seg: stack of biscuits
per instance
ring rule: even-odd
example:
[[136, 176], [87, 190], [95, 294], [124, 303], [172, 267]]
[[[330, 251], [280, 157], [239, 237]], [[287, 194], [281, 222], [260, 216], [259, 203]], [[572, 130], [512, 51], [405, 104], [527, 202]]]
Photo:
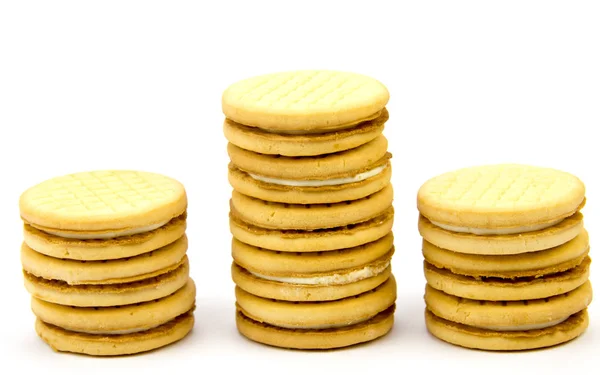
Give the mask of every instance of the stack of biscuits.
[[585, 186], [574, 175], [553, 169], [520, 165], [492, 165], [462, 169], [435, 177], [425, 183], [418, 192], [419, 230], [423, 238], [424, 270], [427, 282], [425, 295], [427, 328], [432, 335], [453, 344], [470, 348], [504, 351], [548, 347], [567, 342], [581, 335], [588, 326], [587, 308], [592, 299], [592, 289], [589, 280], [590, 259], [588, 234], [584, 228], [582, 215], [579, 211], [585, 205]]
[[193, 327], [196, 290], [194, 283], [189, 277], [186, 229], [187, 196], [182, 184], [168, 177], [151, 173], [132, 171], [93, 171], [62, 176], [45, 181], [25, 191], [20, 198], [20, 214], [24, 224], [24, 241], [20, 250], [26, 290], [32, 295], [31, 307], [37, 318], [35, 325], [38, 334], [53, 350], [100, 356], [132, 354], [147, 351], [168, 345], [185, 337]]
[[301, 349], [326, 349], [343, 347], [373, 340], [388, 333], [392, 329], [397, 287], [389, 265], [394, 251], [392, 229], [393, 217], [390, 155], [387, 151], [387, 139], [381, 134], [388, 117], [386, 107], [389, 97], [387, 89], [379, 82], [363, 75], [330, 71], [296, 71], [254, 77], [234, 84], [223, 93], [224, 133], [227, 139], [230, 161], [228, 177], [233, 190], [230, 205], [230, 227], [232, 235], [232, 278], [236, 285], [237, 327], [241, 334], [252, 340], [273, 346]]

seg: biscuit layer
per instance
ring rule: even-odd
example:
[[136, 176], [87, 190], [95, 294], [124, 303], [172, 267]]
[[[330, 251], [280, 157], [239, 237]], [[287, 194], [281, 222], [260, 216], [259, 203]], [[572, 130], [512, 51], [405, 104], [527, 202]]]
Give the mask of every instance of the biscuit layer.
[[167, 222], [185, 212], [187, 207], [187, 198], [185, 190], [181, 183], [171, 178], [153, 173], [133, 171], [98, 171], [78, 173], [52, 178], [30, 188], [21, 195], [19, 205], [21, 217], [27, 223], [41, 230], [48, 229], [72, 234], [77, 232], [102, 234], [108, 232], [130, 231], [140, 227], [146, 227]]
[[583, 229], [582, 233], [569, 242], [548, 250], [512, 255], [483, 255], [465, 254], [442, 249], [423, 240], [422, 251], [425, 259], [436, 267], [448, 269], [456, 274], [478, 277], [489, 277], [510, 278], [546, 275], [559, 272], [563, 272], [579, 265], [587, 255], [589, 251], [589, 237], [587, 231]]
[[39, 319], [36, 320], [35, 327], [37, 334], [54, 350], [60, 352], [69, 352], [94, 356], [108, 356], [129, 355], [153, 350], [177, 342], [189, 334], [193, 328], [194, 322], [194, 314], [190, 311], [158, 327], [145, 331], [130, 334], [112, 335], [93, 335], [70, 331], [45, 323]]
[[387, 153], [388, 142], [385, 136], [381, 135], [373, 140], [359, 147], [341, 152], [311, 157], [287, 157], [276, 155], [270, 155], [260, 154], [242, 149], [230, 143], [226, 148], [232, 163], [240, 170], [260, 176], [290, 180], [323, 180], [335, 178], [349, 177], [372, 169], [387, 162], [391, 155]]
[[482, 301], [467, 299], [450, 295], [428, 286], [426, 287], [425, 300], [428, 309], [437, 316], [450, 321], [487, 330], [502, 331], [518, 331], [536, 329], [535, 327], [545, 328], [544, 325], [554, 325], [574, 314], [585, 309], [591, 303], [593, 295], [591, 285], [588, 281], [581, 286], [567, 293], [543, 299], [514, 301]]
[[336, 228], [309, 230], [283, 230], [262, 228], [243, 221], [234, 211], [230, 212], [230, 231], [234, 237], [243, 242], [258, 247], [275, 251], [290, 252], [314, 252], [335, 250], [356, 247], [380, 239], [389, 233], [392, 229], [394, 221], [394, 207], [389, 207], [380, 215], [372, 219], [359, 223]]
[[284, 134], [265, 131], [258, 128], [242, 125], [226, 118], [223, 125], [223, 131], [227, 140], [240, 148], [263, 154], [290, 156], [311, 156], [334, 153], [358, 147], [374, 139], [382, 133], [385, 123], [389, 117], [388, 111], [384, 108], [379, 116], [371, 120], [365, 121], [349, 128], [324, 133], [302, 134]]
[[535, 349], [558, 345], [574, 339], [585, 332], [589, 324], [587, 309], [573, 315], [563, 322], [554, 326], [542, 329], [523, 331], [501, 332], [480, 329], [452, 322], [438, 317], [429, 311], [425, 313], [427, 330], [435, 337], [452, 344], [468, 348], [495, 351], [511, 351]]
[[33, 313], [44, 322], [71, 331], [93, 334], [105, 335], [134, 333], [154, 328], [163, 324], [192, 309], [195, 303], [196, 289], [193, 281], [189, 279], [185, 286], [169, 296], [153, 301], [122, 306], [102, 307], [74, 307], [54, 304], [32, 297], [31, 306]]
[[176, 269], [167, 273], [152, 278], [124, 284], [86, 285], [70, 285], [65, 282], [56, 280], [47, 280], [24, 272], [25, 287], [32, 296], [44, 301], [62, 305], [84, 307], [101, 307], [127, 305], [159, 299], [174, 293], [186, 284], [189, 274], [189, 263], [186, 258], [184, 263]]
[[222, 93], [222, 109], [225, 116], [241, 124], [270, 130], [276, 132], [311, 133], [321, 133], [348, 127], [375, 117], [383, 110], [389, 99], [389, 92], [383, 84], [372, 78], [354, 73], [323, 70], [307, 70], [275, 73], [250, 78], [234, 83]]
[[391, 266], [387, 267], [380, 272], [373, 276], [350, 283], [332, 285], [324, 284], [297, 284], [287, 283], [269, 280], [257, 277], [233, 262], [231, 270], [232, 274], [232, 279], [237, 286], [243, 290], [258, 297], [283, 301], [318, 302], [339, 300], [345, 298], [358, 295], [367, 292], [376, 288], [388, 280], [391, 274]]
[[234, 238], [232, 242], [232, 256], [235, 262], [251, 272], [276, 277], [300, 277], [312, 274], [329, 274], [345, 270], [359, 269], [378, 260], [389, 260], [388, 253], [390, 257], [394, 239], [392, 232], [375, 241], [352, 248], [322, 252], [304, 252], [298, 253], [271, 251], [245, 244]]
[[253, 225], [269, 229], [288, 229], [309, 230], [338, 227], [363, 222], [379, 216], [392, 205], [393, 197], [392, 185], [388, 185], [382, 190], [363, 199], [332, 204], [312, 205], [294, 205], [269, 202], [246, 196], [233, 190], [231, 201], [231, 209], [244, 221]]
[[585, 204], [585, 186], [578, 178], [568, 173], [552, 169], [521, 165], [508, 164], [483, 166], [462, 169], [440, 175], [429, 180], [422, 185], [418, 192], [417, 205], [420, 213], [434, 223], [461, 228], [461, 231], [481, 234], [481, 230], [509, 230], [522, 227], [531, 227], [548, 225], [575, 214]]
[[92, 261], [117, 259], [135, 256], [155, 250], [174, 242], [185, 234], [186, 226], [186, 218], [185, 214], [171, 220], [165, 225], [152, 231], [134, 235], [101, 240], [83, 240], [66, 238], [50, 235], [29, 225], [24, 225], [24, 242], [32, 249], [38, 252], [55, 258]]
[[571, 240], [581, 233], [583, 229], [583, 215], [578, 212], [555, 225], [541, 230], [524, 233], [501, 235], [477, 235], [470, 233], [461, 233], [449, 231], [438, 227], [422, 216], [420, 216], [418, 226], [421, 236], [427, 241], [441, 248], [463, 253], [489, 255], [508, 255], [532, 252], [549, 249], [563, 244]]
[[273, 346], [292, 349], [330, 349], [346, 347], [375, 340], [389, 333], [393, 329], [395, 305], [394, 305], [370, 319], [357, 324], [343, 327], [317, 330], [297, 329], [286, 329], [255, 321], [249, 318], [239, 311], [236, 316], [236, 324], [240, 333], [249, 339], [257, 342]]
[[186, 259], [188, 244], [187, 237], [185, 236], [175, 242], [157, 250], [130, 258], [102, 261], [80, 261], [54, 258], [35, 252], [24, 243], [21, 248], [21, 261], [24, 270], [35, 276], [50, 280], [60, 280], [72, 285], [91, 284], [119, 284], [141, 280], [166, 273], [180, 266]]
[[392, 172], [391, 165], [388, 161], [388, 163], [375, 168], [374, 171], [381, 171], [370, 177], [354, 182], [325, 186], [291, 186], [262, 181], [252, 177], [251, 175], [236, 168], [230, 165], [229, 169], [228, 178], [231, 186], [236, 190], [243, 194], [260, 199], [275, 202], [298, 204], [312, 204], [335, 203], [345, 201], [356, 200], [365, 197], [381, 190], [390, 183]]
[[296, 302], [276, 301], [258, 297], [250, 294], [237, 287], [236, 292], [237, 307], [247, 316], [257, 321], [284, 328], [294, 329], [298, 328], [305, 329], [323, 329], [339, 327], [362, 322], [371, 318], [393, 305], [396, 299], [396, 285], [395, 280], [392, 275], [386, 282], [371, 291], [352, 297], [340, 300], [320, 303], [316, 302]]
[[589, 274], [591, 259], [587, 256], [580, 265], [567, 271], [539, 277], [525, 277], [513, 279], [487, 278], [476, 278], [454, 274], [447, 270], [438, 268], [424, 261], [425, 275], [428, 285], [449, 294], [470, 299], [498, 301], [514, 301], [544, 298], [569, 292], [584, 284], [589, 279]]

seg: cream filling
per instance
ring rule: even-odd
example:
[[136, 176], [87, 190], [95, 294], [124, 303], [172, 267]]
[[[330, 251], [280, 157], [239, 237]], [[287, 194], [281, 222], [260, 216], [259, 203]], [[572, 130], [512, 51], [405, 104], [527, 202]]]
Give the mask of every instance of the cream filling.
[[115, 335], [130, 334], [144, 331], [152, 329], [157, 327], [160, 325], [156, 325], [154, 326], [142, 328], [138, 328], [125, 330], [103, 331], [98, 331], [76, 330], [72, 330], [72, 329], [69, 331], [83, 333], [93, 335]]
[[513, 234], [529, 232], [540, 230], [553, 226], [561, 222], [564, 219], [559, 219], [548, 223], [536, 224], [527, 226], [523, 226], [511, 228], [495, 228], [491, 229], [487, 228], [477, 228], [457, 226], [449, 225], [440, 223], [435, 221], [431, 221], [431, 223], [443, 229], [454, 232], [465, 233], [471, 233], [477, 235], [494, 235]]
[[280, 185], [302, 187], [316, 187], [340, 185], [363, 181], [379, 174], [383, 172], [388, 165], [383, 165], [373, 169], [350, 177], [338, 178], [323, 180], [292, 180], [280, 179], [257, 175], [256, 174], [248, 173], [251, 177], [257, 180], [268, 183]]
[[525, 331], [529, 330], [542, 329], [554, 326], [566, 321], [569, 318], [567, 317], [545, 323], [533, 324], [528, 324], [505, 327], [485, 326], [475, 326], [478, 328], [495, 331]]
[[45, 229], [43, 231], [49, 234], [65, 238], [74, 239], [86, 240], [91, 239], [109, 239], [119, 237], [132, 235], [149, 232], [153, 230], [157, 229], [167, 224], [171, 220], [167, 220], [167, 221], [147, 226], [139, 227], [117, 232], [88, 233], [84, 233], [62, 232]]
[[389, 261], [377, 266], [369, 266], [343, 274], [335, 274], [323, 276], [311, 277], [279, 277], [264, 275], [257, 273], [251, 272], [256, 277], [272, 281], [291, 284], [306, 285], [320, 285], [324, 286], [333, 285], [343, 285], [358, 281], [379, 275], [388, 267], [390, 262]]
[[373, 317], [370, 317], [365, 319], [354, 321], [350, 324], [344, 323], [331, 324], [311, 325], [303, 325], [300, 327], [296, 325], [279, 324], [275, 325], [278, 327], [290, 329], [326, 329], [343, 327], [347, 327], [350, 325], [358, 324], [368, 320], [372, 318]]

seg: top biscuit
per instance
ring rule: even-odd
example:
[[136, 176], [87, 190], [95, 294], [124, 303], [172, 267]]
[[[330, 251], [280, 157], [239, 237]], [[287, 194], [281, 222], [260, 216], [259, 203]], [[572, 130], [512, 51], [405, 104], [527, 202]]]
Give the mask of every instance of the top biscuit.
[[313, 70], [275, 73], [251, 78], [235, 83], [225, 90], [222, 97], [222, 107], [224, 115], [231, 120], [244, 125], [279, 132], [325, 132], [347, 127], [377, 117], [389, 100], [389, 92], [383, 84], [372, 78], [359, 74], [344, 72]]
[[187, 199], [185, 190], [182, 184], [171, 178], [153, 173], [133, 171], [93, 171], [66, 175], [47, 180], [26, 190], [21, 196], [19, 201], [20, 213], [23, 220], [33, 226], [43, 230], [46, 228], [70, 231], [95, 231], [118, 230], [163, 224], [182, 214], [187, 209]]
[[507, 164], [474, 167], [462, 169], [437, 176], [424, 183], [418, 192], [417, 205], [421, 214], [437, 225], [460, 227], [478, 235], [477, 229], [506, 229], [510, 232], [524, 232], [533, 228], [537, 225], [550, 225], [577, 212], [585, 204], [585, 186], [578, 178], [568, 173], [552, 169], [522, 165]]

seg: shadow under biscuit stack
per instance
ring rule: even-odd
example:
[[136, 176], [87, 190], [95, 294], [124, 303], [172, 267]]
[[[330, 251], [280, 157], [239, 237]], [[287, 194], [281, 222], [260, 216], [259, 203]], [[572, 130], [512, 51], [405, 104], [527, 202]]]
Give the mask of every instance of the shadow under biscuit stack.
[[587, 306], [592, 302], [592, 289], [589, 279], [590, 263], [588, 234], [583, 225], [583, 216], [579, 211], [585, 204], [585, 186], [573, 175], [557, 170], [521, 165], [492, 165], [462, 169], [432, 178], [421, 187], [418, 194], [419, 230], [423, 238], [424, 270], [427, 282], [425, 295], [427, 327], [431, 334], [447, 342], [470, 348], [504, 351], [533, 349], [552, 346], [567, 342], [583, 334], [588, 326]]
[[21, 217], [24, 221], [24, 240], [21, 250], [25, 287], [32, 294], [31, 307], [36, 317], [35, 329], [40, 337], [56, 351], [105, 356], [132, 354], [156, 349], [180, 340], [193, 329], [196, 291], [194, 283], [189, 277], [188, 244], [186, 232], [187, 197], [183, 186], [173, 179], [157, 174], [132, 171], [95, 171], [78, 173], [54, 178], [34, 186], [23, 193], [19, 201]]
[[300, 71], [280, 73], [251, 78], [234, 84], [223, 93], [224, 133], [229, 142], [227, 149], [231, 161], [228, 176], [233, 189], [230, 205], [230, 227], [232, 235], [232, 278], [236, 285], [236, 321], [239, 332], [251, 340], [274, 346], [301, 349], [326, 349], [343, 347], [373, 340], [386, 334], [392, 329], [397, 287], [390, 266], [394, 251], [392, 229], [393, 217], [390, 155], [387, 151], [387, 139], [381, 134], [389, 115], [385, 107], [389, 99], [388, 90], [376, 80], [357, 74], [326, 71]]

